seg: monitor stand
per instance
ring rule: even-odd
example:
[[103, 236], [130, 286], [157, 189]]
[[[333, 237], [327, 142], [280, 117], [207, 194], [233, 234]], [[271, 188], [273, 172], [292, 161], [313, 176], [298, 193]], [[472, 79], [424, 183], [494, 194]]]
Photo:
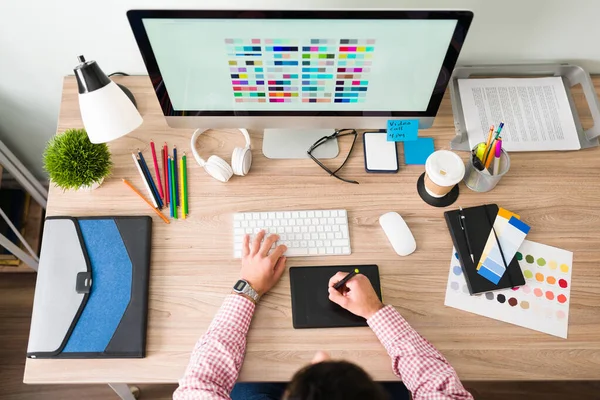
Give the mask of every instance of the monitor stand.
[[[333, 134], [334, 129], [264, 129], [262, 153], [268, 158], [273, 159], [288, 159], [309, 158], [307, 151], [316, 141], [323, 137]], [[316, 158], [323, 159], [335, 158], [339, 152], [337, 139], [333, 139], [320, 146], [312, 153]]]

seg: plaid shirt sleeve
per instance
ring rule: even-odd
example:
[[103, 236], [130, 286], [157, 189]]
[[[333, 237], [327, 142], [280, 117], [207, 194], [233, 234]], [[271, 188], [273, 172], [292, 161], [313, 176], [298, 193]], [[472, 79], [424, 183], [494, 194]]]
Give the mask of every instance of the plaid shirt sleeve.
[[455, 371], [443, 356], [425, 339], [416, 332], [393, 306], [388, 305], [377, 312], [367, 322], [385, 348], [392, 359], [392, 366], [395, 373], [412, 393], [414, 400], [473, 400], [472, 396], [462, 385]]
[[255, 304], [243, 296], [232, 294], [227, 297], [205, 334], [199, 339], [192, 354], [184, 376], [179, 382], [179, 386], [172, 397], [176, 400], [216, 399], [230, 399], [229, 395], [236, 381], [243, 362], [246, 345], [246, 337], [255, 308]]

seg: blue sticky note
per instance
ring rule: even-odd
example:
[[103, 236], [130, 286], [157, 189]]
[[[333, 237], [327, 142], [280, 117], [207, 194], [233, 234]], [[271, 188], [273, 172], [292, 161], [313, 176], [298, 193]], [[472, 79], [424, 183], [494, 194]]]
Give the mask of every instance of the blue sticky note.
[[418, 120], [414, 119], [415, 120], [387, 120], [387, 141], [413, 141], [417, 140], [418, 132]]
[[406, 164], [413, 164], [424, 165], [427, 159], [434, 151], [434, 142], [433, 138], [418, 138], [414, 141], [404, 141], [404, 156]]

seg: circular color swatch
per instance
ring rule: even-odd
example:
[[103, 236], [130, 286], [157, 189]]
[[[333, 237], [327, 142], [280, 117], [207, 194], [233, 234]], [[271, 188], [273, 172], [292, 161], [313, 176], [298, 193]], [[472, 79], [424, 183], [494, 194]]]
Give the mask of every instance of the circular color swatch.
[[538, 258], [537, 260], [537, 264], [540, 266], [545, 266], [546, 264], [546, 260], [543, 258]]
[[557, 268], [557, 262], [555, 261], [551, 261], [548, 263], [549, 267], [550, 268], [554, 270]]
[[546, 298], [549, 300], [553, 300], [554, 298], [554, 293], [551, 291], [546, 291]]
[[525, 270], [524, 272], [524, 276], [529, 279], [531, 279], [533, 277], [533, 273], [529, 270]]
[[562, 272], [567, 273], [569, 270], [569, 266], [565, 264], [561, 264], [560, 269]]
[[461, 267], [459, 266], [454, 266], [453, 269], [453, 273], [458, 276], [461, 275], [462, 271]]
[[544, 281], [544, 275], [541, 273], [536, 273], [536, 275], [535, 276], [537, 281], [542, 282]]
[[454, 255], [457, 260], [459, 259], [458, 253], [456, 252], [455, 251]]
[[458, 290], [459, 288], [459, 284], [456, 282], [452, 282], [451, 284], [451, 288], [454, 290]]
[[566, 280], [564, 279], [560, 279], [558, 282], [559, 286], [562, 288], [567, 288], [568, 286], [568, 284]]
[[514, 292], [515, 291], [519, 290], [519, 287], [513, 287], [511, 288]]
[[508, 300], [508, 304], [513, 307], [517, 305], [518, 303], [517, 299], [516, 299], [513, 297], [512, 297]]
[[492, 292], [489, 292], [485, 293], [485, 295], [486, 299], [491, 300], [495, 299], [494, 298], [494, 294]]
[[502, 294], [498, 294], [497, 297], [497, 301], [502, 304], [505, 303], [506, 299], [506, 297]]
[[566, 302], [567, 300], [566, 296], [562, 294], [560, 294], [557, 298], [558, 302], [561, 303], [561, 304]]
[[534, 262], [534, 257], [531, 255], [527, 255], [525, 258], [526, 261], [531, 264], [532, 263]]
[[517, 260], [521, 261], [523, 258], [523, 257], [522, 253], [518, 252], [517, 251], [516, 256]]
[[558, 319], [562, 319], [566, 317], [566, 315], [564, 311], [560, 310], [556, 312], [556, 315]]
[[555, 277], [551, 276], [547, 276], [546, 280], [548, 284], [554, 285], [556, 282], [556, 281]]
[[543, 293], [541, 289], [539, 288], [535, 288], [534, 291], [535, 296], [540, 297], [542, 297]]
[[531, 289], [530, 286], [526, 285], [525, 284], [522, 288], [524, 293], [528, 294], [531, 293]]
[[528, 301], [521, 301], [520, 305], [522, 309], [529, 309], [530, 306]]

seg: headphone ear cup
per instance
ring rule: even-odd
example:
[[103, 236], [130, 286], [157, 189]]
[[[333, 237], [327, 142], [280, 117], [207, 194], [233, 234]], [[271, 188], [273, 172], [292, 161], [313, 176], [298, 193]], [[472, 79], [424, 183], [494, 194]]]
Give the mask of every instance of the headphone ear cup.
[[252, 156], [251, 149], [247, 147], [242, 148], [237, 146], [233, 151], [232, 156], [232, 169], [234, 174], [239, 176], [243, 176], [247, 175], [250, 169], [252, 162]]
[[218, 180], [225, 183], [233, 176], [233, 171], [231, 167], [221, 158], [217, 156], [213, 155], [205, 162], [204, 168], [209, 175]]

